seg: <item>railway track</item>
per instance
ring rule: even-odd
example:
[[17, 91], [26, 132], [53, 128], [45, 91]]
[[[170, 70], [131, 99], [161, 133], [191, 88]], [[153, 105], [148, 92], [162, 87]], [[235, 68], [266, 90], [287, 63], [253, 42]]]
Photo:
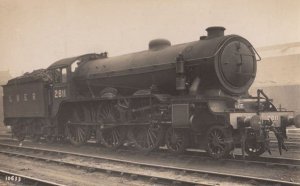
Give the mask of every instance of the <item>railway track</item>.
[[49, 181], [24, 175], [15, 173], [10, 171], [2, 170], [0, 170], [0, 179], [5, 180], [3, 181], [18, 185], [22, 184], [23, 185], [27, 185], [44, 186], [65, 186], [65, 185]]
[[[236, 162], [244, 164], [255, 164], [260, 165], [273, 166], [289, 168], [300, 169], [300, 159], [279, 157], [275, 157], [269, 156], [270, 157], [262, 156], [254, 157], [250, 157], [246, 155], [245, 158], [240, 154], [234, 154], [234, 157], [229, 157], [231, 158], [217, 160], [218, 161]], [[156, 151], [150, 153], [159, 156], [166, 156], [174, 158], [189, 159], [193, 158], [196, 161], [208, 161], [215, 162], [216, 160], [212, 158], [208, 156], [206, 152], [202, 150], [194, 149], [187, 149], [187, 151], [183, 154], [178, 155], [176, 154], [170, 153], [166, 148], [162, 147]], [[136, 151], [136, 150], [129, 147], [130, 148], [122, 148], [118, 149], [119, 154], [120, 153], [124, 153], [129, 155], [132, 154], [136, 154], [145, 155], [145, 153], [143, 152]], [[90, 146], [98, 148], [102, 151], [108, 150], [109, 152], [109, 149], [104, 148], [100, 147], [94, 143], [89, 143]], [[2, 145], [5, 149], [5, 146], [9, 146], [11, 144], [0, 143], [0, 148]], [[25, 148], [31, 149], [30, 147], [22, 147]], [[11, 145], [11, 147], [16, 147], [15, 145]], [[47, 149], [42, 149], [45, 150]]]
[[[253, 163], [262, 164], [275, 165], [277, 164], [283, 166], [294, 167], [298, 167], [299, 165], [300, 159], [290, 158], [266, 156], [252, 157], [245, 155], [245, 159], [241, 154], [241, 152], [236, 152], [233, 157], [225, 160], [228, 161], [241, 161], [245, 163], [249, 162]], [[191, 158], [191, 157], [200, 159], [201, 160], [210, 161], [214, 161], [216, 160], [212, 158], [207, 156], [207, 154], [204, 150], [194, 149], [186, 149], [188, 150], [184, 153], [179, 155], [180, 157], [187, 158]], [[169, 157], [175, 156], [179, 156], [177, 155], [169, 152], [166, 148], [162, 147], [158, 150], [150, 153], [154, 154], [163, 155], [167, 154]], [[136, 150], [129, 147], [125, 147], [123, 148], [119, 148], [118, 151], [121, 152], [129, 153], [131, 152], [135, 154], [138, 153], [142, 155], [146, 153], [136, 151]], [[87, 145], [87, 146], [99, 148], [102, 150], [109, 150], [105, 148], [102, 149], [102, 147], [97, 144], [92, 139]], [[17, 142], [11, 138], [11, 136], [7, 138], [6, 139], [12, 142]], [[36, 142], [27, 141], [30, 143], [34, 143]], [[274, 148], [277, 152], [277, 148], [278, 147]], [[284, 149], [283, 151], [283, 155], [285, 153]], [[300, 148], [300, 142], [298, 145]], [[0, 142], [0, 147], [1, 145], [1, 140]]]
[[[214, 185], [227, 180], [236, 181], [234, 182], [264, 185], [300, 185], [300, 183], [258, 177], [224, 173], [204, 170], [183, 168], [179, 167], [145, 163], [111, 158], [100, 156], [95, 156], [71, 152], [62, 151], [28, 147], [21, 147], [13, 145], [4, 144], [0, 144], [2, 150], [0, 152], [7, 155], [44, 161], [51, 163], [56, 163], [62, 165], [70, 166], [83, 169], [90, 171], [97, 171], [119, 176], [126, 176], [135, 179], [144, 179], [166, 184], [191, 185]], [[83, 161], [99, 161], [103, 164], [108, 164], [111, 166], [102, 166], [102, 167], [71, 162], [63, 160], [62, 156], [66, 156], [80, 159]], [[161, 176], [161, 174], [150, 174], [145, 171], [133, 171], [129, 167], [134, 167], [137, 169], [152, 170], [174, 173], [174, 176]], [[271, 162], [272, 166], [292, 166], [292, 168], [299, 168], [299, 160], [289, 160], [289, 163]], [[188, 175], [194, 175], [195, 178], [205, 178], [204, 180], [218, 180], [215, 182], [211, 183], [204, 182], [206, 181], [201, 182], [201, 179], [196, 180], [194, 179], [184, 179]], [[120, 168], [120, 165], [128, 168], [128, 170], [113, 168], [117, 163]], [[242, 163], [254, 163], [263, 165], [263, 162], [245, 161]], [[239, 160], [228, 160], [231, 161], [237, 161], [242, 162]], [[185, 175], [178, 178], [178, 175]]]
[[[268, 166], [273, 166], [290, 167], [295, 168], [300, 167], [300, 159], [279, 157], [281, 158], [269, 156], [250, 157], [246, 155], [245, 158], [239, 152], [234, 154], [234, 157], [232, 157], [225, 160], [227, 161], [234, 162], [238, 162], [256, 164], [265, 164]], [[216, 161], [216, 160], [210, 157], [208, 157], [206, 152], [202, 150], [194, 149], [187, 149], [187, 151], [183, 154], [179, 155], [179, 157], [184, 158], [195, 158], [201, 161]], [[178, 157], [178, 155], [171, 153], [166, 149], [162, 147], [157, 151], [152, 152], [150, 153], [160, 155], [162, 156], [167, 155], [171, 157]], [[137, 154], [138, 153], [142, 155], [144, 155], [144, 153], [131, 148], [121, 148], [117, 150], [120, 152]], [[88, 145], [92, 147], [94, 147], [101, 148], [92, 141]], [[104, 148], [100, 150], [108, 150]], [[0, 145], [1, 147], [1, 143], [0, 141]], [[220, 161], [224, 161], [224, 158], [223, 160]]]
[[[293, 136], [289, 137], [289, 139], [285, 142], [288, 147], [298, 147], [299, 149], [300, 145], [300, 134], [298, 138], [298, 136]], [[12, 134], [10, 134], [4, 133], [6, 134], [0, 134], [0, 138], [12, 138]], [[277, 142], [275, 137], [271, 137], [270, 140], [271, 138], [271, 142], [270, 142], [272, 146], [277, 146]]]
[[[218, 161], [220, 161], [239, 162], [247, 164], [258, 164], [270, 166], [288, 167], [291, 168], [299, 168], [300, 170], [300, 159], [285, 158], [281, 157], [280, 158], [276, 157], [267, 157], [263, 156], [255, 157], [250, 157], [246, 155], [245, 158], [240, 154], [236, 154], [232, 157], [227, 159], [222, 159]], [[197, 158], [201, 160], [212, 161], [216, 161], [216, 160], [210, 157], [208, 157], [206, 152], [193, 149], [188, 149], [188, 150], [185, 154], [181, 155], [180, 156], [184, 158], [190, 158], [192, 157]], [[166, 151], [163, 148], [162, 151]]]

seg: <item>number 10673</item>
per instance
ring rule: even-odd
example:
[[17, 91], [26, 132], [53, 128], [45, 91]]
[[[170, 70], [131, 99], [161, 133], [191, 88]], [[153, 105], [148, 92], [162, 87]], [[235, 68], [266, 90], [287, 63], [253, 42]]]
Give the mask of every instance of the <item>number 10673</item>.
[[5, 176], [5, 181], [12, 181], [17, 182], [21, 182], [21, 177], [20, 176], [16, 176], [10, 175], [12, 176]]

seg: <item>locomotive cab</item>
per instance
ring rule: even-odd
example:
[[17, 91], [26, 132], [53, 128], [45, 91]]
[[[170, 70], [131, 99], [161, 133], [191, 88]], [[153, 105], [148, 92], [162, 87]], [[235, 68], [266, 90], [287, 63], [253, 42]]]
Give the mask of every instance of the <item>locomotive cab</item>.
[[61, 107], [63, 102], [69, 100], [74, 99], [77, 95], [77, 91], [76, 86], [74, 82], [74, 78], [77, 69], [80, 64], [83, 64], [91, 60], [105, 57], [108, 54], [104, 53], [98, 54], [91, 53], [93, 54], [87, 54], [70, 58], [63, 59], [56, 62], [49, 66], [47, 70], [50, 71], [53, 80], [51, 85], [50, 86], [50, 96], [52, 112], [52, 117], [56, 117], [58, 112]]
[[53, 67], [49, 69], [50, 73], [52, 76], [53, 80], [49, 87], [50, 102], [52, 110], [51, 111], [52, 116], [55, 116], [59, 108], [62, 101], [66, 100], [70, 97], [70, 93], [71, 83], [70, 85], [71, 77], [71, 69], [70, 65], [66, 66]]

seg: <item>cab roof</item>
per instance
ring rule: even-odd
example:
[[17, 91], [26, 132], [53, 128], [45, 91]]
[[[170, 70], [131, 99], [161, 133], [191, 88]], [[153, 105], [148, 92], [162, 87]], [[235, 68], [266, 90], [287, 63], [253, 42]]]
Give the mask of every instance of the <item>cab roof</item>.
[[59, 60], [50, 65], [47, 69], [54, 69], [56, 68], [68, 66], [75, 62], [75, 61], [80, 60], [80, 62], [92, 60], [100, 58], [102, 58], [106, 57], [107, 54], [105, 53], [99, 53], [101, 54], [93, 53], [88, 53], [90, 54], [86, 54], [74, 57], [67, 58]]

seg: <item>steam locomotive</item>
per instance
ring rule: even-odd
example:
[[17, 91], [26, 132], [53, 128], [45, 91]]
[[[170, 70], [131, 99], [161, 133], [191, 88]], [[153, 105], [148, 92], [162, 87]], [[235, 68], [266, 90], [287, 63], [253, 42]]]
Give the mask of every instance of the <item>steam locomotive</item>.
[[194, 148], [205, 149], [209, 155], [215, 158], [222, 158], [228, 156], [235, 147], [242, 147], [242, 152], [252, 156], [258, 156], [269, 150], [269, 133], [274, 132], [278, 140], [279, 150], [285, 149], [286, 127], [290, 125], [300, 126], [300, 116], [294, 116], [294, 112], [279, 110], [272, 104], [272, 100], [261, 90], [257, 90], [257, 95], [251, 96], [248, 91], [256, 76], [257, 61], [261, 59], [249, 41], [237, 35], [224, 35], [225, 27], [208, 27], [206, 36], [201, 36], [199, 40], [183, 44], [173, 45], [166, 39], [157, 39], [150, 41], [148, 50], [115, 57], [108, 57], [106, 52], [99, 54], [92, 53], [60, 60], [51, 65], [46, 69], [37, 70], [11, 80], [4, 87], [4, 105], [5, 125], [10, 126], [14, 137], [21, 141], [28, 137], [34, 140], [45, 139], [50, 142], [62, 140], [68, 140], [75, 145], [81, 145], [93, 138], [100, 144], [112, 149], [118, 148], [123, 145], [132, 143], [137, 149], [147, 152], [155, 150], [161, 146], [165, 146], [174, 153], [182, 153], [188, 148]]

